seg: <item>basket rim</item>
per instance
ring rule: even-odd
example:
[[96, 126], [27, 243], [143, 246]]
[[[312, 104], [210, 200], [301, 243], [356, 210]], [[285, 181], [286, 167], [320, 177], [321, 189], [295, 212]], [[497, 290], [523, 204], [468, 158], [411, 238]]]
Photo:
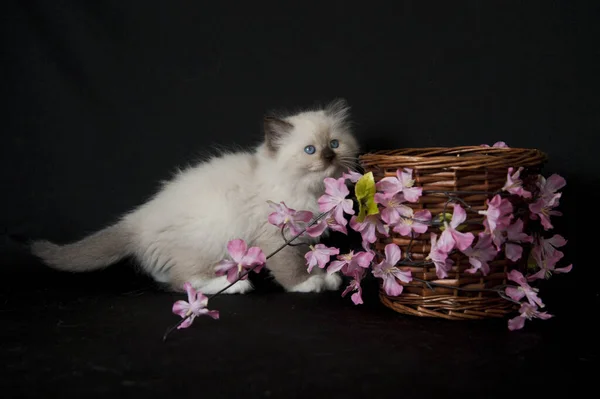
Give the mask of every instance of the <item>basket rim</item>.
[[436, 168], [453, 169], [494, 168], [502, 167], [539, 166], [548, 160], [547, 154], [537, 148], [521, 148], [517, 147], [503, 148], [476, 146], [450, 146], [446, 147], [413, 147], [372, 151], [359, 155], [359, 161], [365, 166], [391, 167], [401, 164], [406, 167], [432, 169]]

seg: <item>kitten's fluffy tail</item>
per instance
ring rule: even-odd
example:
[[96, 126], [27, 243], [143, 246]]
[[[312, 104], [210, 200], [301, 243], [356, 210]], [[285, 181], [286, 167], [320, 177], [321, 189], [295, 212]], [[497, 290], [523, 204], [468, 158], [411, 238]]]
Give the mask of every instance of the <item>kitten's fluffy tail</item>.
[[107, 267], [130, 254], [129, 246], [130, 248], [131, 235], [122, 224], [117, 224], [99, 231], [74, 243], [61, 246], [44, 240], [40, 241], [36, 241], [31, 244], [31, 250], [34, 255], [42, 259], [46, 264], [57, 269], [66, 271], [79, 272], [90, 271]]

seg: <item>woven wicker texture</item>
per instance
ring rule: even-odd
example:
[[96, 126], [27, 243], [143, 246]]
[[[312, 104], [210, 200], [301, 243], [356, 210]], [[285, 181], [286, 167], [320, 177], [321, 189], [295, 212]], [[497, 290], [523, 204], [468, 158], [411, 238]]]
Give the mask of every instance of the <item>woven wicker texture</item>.
[[[376, 181], [396, 175], [397, 168], [412, 168], [416, 187], [422, 187], [423, 193], [418, 203], [405, 203], [416, 211], [422, 209], [428, 209], [434, 218], [445, 210], [451, 213], [452, 209], [447, 203], [449, 196], [459, 198], [473, 208], [467, 212], [466, 228], [462, 231], [469, 231], [476, 235], [485, 229], [482, 224], [483, 218], [474, 211], [487, 209], [486, 200], [492, 198], [492, 193], [501, 189], [506, 181], [508, 167], [524, 167], [522, 178], [541, 173], [541, 168], [546, 160], [546, 155], [537, 149], [499, 148], [469, 146], [444, 148], [413, 148], [369, 153], [360, 156], [359, 161], [366, 172], [373, 172]], [[380, 288], [380, 299], [384, 305], [400, 313], [421, 316], [458, 320], [503, 317], [515, 309], [512, 303], [499, 297], [498, 293], [489, 289], [507, 283], [507, 273], [513, 268], [523, 268], [524, 262], [514, 263], [506, 259], [501, 252], [490, 264], [490, 273], [485, 276], [478, 272], [473, 274], [464, 271], [471, 267], [467, 256], [458, 251], [450, 256], [455, 263], [448, 276], [442, 279], [437, 278], [434, 265], [402, 266], [402, 270], [411, 270], [413, 276], [430, 284], [414, 281], [404, 285], [404, 292], [396, 297], [390, 297]], [[414, 262], [424, 261], [430, 251], [430, 233], [441, 234], [439, 227], [432, 227], [424, 234], [418, 235], [411, 239], [390, 231], [390, 237], [379, 236], [374, 245], [378, 253], [383, 252], [385, 245], [392, 242], [400, 247], [404, 257], [409, 253]]]

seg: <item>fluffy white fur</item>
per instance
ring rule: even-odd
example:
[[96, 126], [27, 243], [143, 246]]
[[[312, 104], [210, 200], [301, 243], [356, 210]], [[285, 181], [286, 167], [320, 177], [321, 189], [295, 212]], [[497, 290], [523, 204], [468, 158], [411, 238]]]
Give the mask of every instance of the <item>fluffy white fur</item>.
[[[281, 245], [283, 241], [278, 228], [268, 223], [267, 218], [272, 209], [268, 205], [268, 200], [278, 203], [283, 200], [290, 208], [319, 212], [317, 200], [324, 190], [323, 179], [330, 176], [337, 177], [355, 162], [359, 146], [350, 131], [348, 120], [348, 107], [344, 101], [338, 100], [321, 109], [305, 111], [288, 117], [270, 117], [265, 119], [265, 141], [256, 148], [246, 152], [226, 153], [180, 172], [159, 191], [151, 200], [125, 215], [118, 223], [72, 244], [59, 246], [43, 240], [32, 245], [33, 252], [51, 266], [68, 271], [87, 271], [107, 266], [126, 256], [133, 255], [144, 270], [157, 281], [169, 284], [172, 289], [180, 291], [186, 281], [207, 294], [215, 293], [229, 284], [224, 277], [215, 277], [214, 266], [227, 255], [227, 241], [238, 238], [245, 240], [249, 246], [260, 246], [267, 255]], [[294, 246], [289, 246], [267, 261], [267, 268], [276, 280], [288, 291], [301, 292], [315, 292], [338, 289], [342, 279], [338, 275], [328, 276], [318, 268], [307, 274], [304, 256], [307, 246]], [[231, 293], [245, 293], [252, 289], [250, 282], [244, 279], [224, 292]], [[310, 144], [316, 147], [316, 153], [310, 156], [303, 149]], [[332, 149], [330, 144], [332, 139], [339, 140], [339, 147]]]

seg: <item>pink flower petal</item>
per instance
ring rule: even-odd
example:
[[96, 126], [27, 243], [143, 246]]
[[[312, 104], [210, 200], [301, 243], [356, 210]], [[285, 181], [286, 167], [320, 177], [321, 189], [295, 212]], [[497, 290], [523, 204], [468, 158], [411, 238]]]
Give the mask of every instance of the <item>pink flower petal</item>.
[[237, 281], [239, 277], [239, 280], [243, 280], [247, 278], [247, 276], [241, 277], [239, 271], [237, 267], [233, 268], [230, 268], [227, 272], [227, 279], [229, 283], [233, 283]]
[[359, 252], [354, 256], [353, 260], [355, 260], [356, 264], [361, 267], [364, 268], [368, 268], [371, 264], [372, 261], [374, 257], [374, 253], [370, 252]]
[[401, 257], [401, 251], [399, 247], [395, 244], [391, 243], [386, 245], [385, 250], [384, 249], [385, 253], [386, 260], [389, 264], [393, 266], [395, 265], [400, 261]]
[[235, 239], [230, 241], [229, 241], [227, 246], [229, 254], [236, 263], [239, 263], [245, 254], [247, 249], [247, 246], [244, 240], [240, 239]]
[[351, 299], [354, 304], [356, 305], [363, 304], [362, 295], [362, 291], [360, 288], [358, 291], [351, 295]]
[[383, 287], [386, 293], [387, 294], [391, 296], [397, 296], [401, 294], [403, 290], [403, 286], [397, 282], [397, 281], [393, 275], [388, 273], [383, 275]]
[[349, 169], [348, 172], [349, 173], [345, 173], [342, 175], [344, 179], [350, 180], [353, 184], [354, 183], [358, 182], [363, 175], [359, 173], [353, 171]]
[[448, 277], [448, 273], [447, 273], [451, 268], [452, 265], [451, 260], [447, 259], [444, 261], [438, 261], [434, 262], [437, 277], [441, 279]]
[[306, 222], [304, 223], [310, 222], [314, 215], [312, 212], [308, 211], [297, 211], [295, 215], [294, 216], [294, 220], [299, 221]]
[[443, 234], [448, 230], [444, 230], [441, 235], [440, 234], [439, 240], [437, 243], [437, 249], [442, 252], [448, 253], [453, 249], [455, 244], [455, 240], [453, 239], [451, 234], [449, 233]]
[[179, 329], [183, 329], [187, 328], [192, 325], [193, 322], [196, 316], [197, 315], [193, 314], [188, 318], [186, 319], [176, 328]]
[[523, 328], [525, 323], [525, 317], [524, 317], [520, 315], [514, 318], [509, 320], [508, 323], [508, 329], [511, 331], [518, 330]]
[[191, 303], [196, 299], [196, 291], [189, 282], [185, 282], [184, 284], [184, 288], [188, 296], [188, 302]]
[[405, 283], [409, 283], [413, 280], [411, 271], [409, 270], [407, 271], [403, 271], [397, 268], [398, 267], [393, 267], [391, 271], [391, 275], [392, 274], [399, 280]]
[[[480, 259], [473, 257], [469, 257], [469, 263], [474, 267], [465, 270], [465, 272], [471, 273], [475, 273], [481, 270], [482, 274], [486, 275], [487, 273], [486, 271], [485, 274], [482, 265], [483, 267], [483, 265]], [[488, 267], [488, 271], [489, 273], [489, 269]]]
[[257, 247], [251, 247], [243, 257], [240, 263], [245, 266], [251, 266], [263, 264], [266, 262], [266, 257], [261, 248]]
[[385, 193], [388, 198], [402, 191], [402, 185], [400, 181], [395, 177], [386, 177], [376, 182], [376, 189]]
[[346, 226], [347, 222], [343, 215], [344, 209], [340, 206], [336, 206], [332, 211], [332, 215], [336, 223], [342, 226]]
[[181, 300], [177, 300], [173, 305], [172, 312], [177, 315], [181, 317], [185, 317], [187, 313], [190, 309], [190, 305], [188, 302]]
[[318, 237], [322, 235], [327, 228], [328, 224], [326, 219], [322, 219], [314, 225], [311, 226], [306, 229], [307, 234], [312, 237]]
[[534, 281], [540, 279], [545, 279], [547, 275], [547, 269], [540, 269], [539, 271], [532, 275], [530, 275], [527, 277], [527, 281]]
[[327, 274], [332, 274], [339, 271], [345, 266], [348, 264], [346, 261], [335, 260], [330, 263], [327, 269]]
[[311, 273], [313, 268], [318, 264], [318, 261], [316, 256], [315, 255], [314, 251], [309, 251], [304, 256], [306, 261], [308, 274], [309, 273]]
[[453, 229], [448, 229], [455, 243], [455, 246], [461, 251], [469, 247], [472, 243], [474, 239], [474, 235], [471, 233], [463, 233]]
[[212, 310], [202, 309], [202, 310], [201, 314], [204, 315], [208, 316], [216, 320], [218, 320], [220, 317], [219, 311], [217, 310]]
[[465, 210], [458, 204], [454, 204], [454, 209], [452, 217], [450, 224], [451, 227], [455, 229], [461, 224], [465, 221], [467, 216]]
[[554, 236], [547, 240], [545, 240], [546, 242], [556, 248], [559, 248], [567, 244], [567, 240], [559, 234], [555, 234]]
[[339, 204], [339, 201], [337, 201], [332, 197], [326, 194], [325, 194], [318, 198], [319, 210], [322, 212], [327, 212], [331, 210]]
[[545, 192], [549, 193], [547, 194], [552, 194], [566, 186], [566, 180], [561, 176], [556, 174], [552, 174], [546, 181], [543, 188]]
[[572, 269], [572, 264], [566, 267], [553, 269], [555, 270], [553, 271], [556, 273], [567, 273], [571, 271]]
[[506, 287], [505, 292], [507, 296], [516, 301], [520, 301], [525, 295], [525, 293], [517, 288], [513, 287]]
[[511, 243], [506, 243], [505, 248], [505, 253], [507, 258], [514, 262], [515, 262], [520, 259], [522, 255], [523, 249], [520, 245]]
[[229, 260], [223, 260], [216, 265], [214, 269], [217, 276], [221, 276], [226, 274], [230, 269], [237, 269], [238, 266], [236, 262]]
[[522, 273], [517, 270], [511, 270], [507, 275], [508, 279], [515, 282], [520, 285], [523, 286], [523, 285], [527, 285], [527, 282], [525, 278]]
[[402, 193], [407, 201], [414, 203], [418, 202], [422, 194], [422, 188], [418, 187], [413, 187], [409, 188], [403, 188]]

